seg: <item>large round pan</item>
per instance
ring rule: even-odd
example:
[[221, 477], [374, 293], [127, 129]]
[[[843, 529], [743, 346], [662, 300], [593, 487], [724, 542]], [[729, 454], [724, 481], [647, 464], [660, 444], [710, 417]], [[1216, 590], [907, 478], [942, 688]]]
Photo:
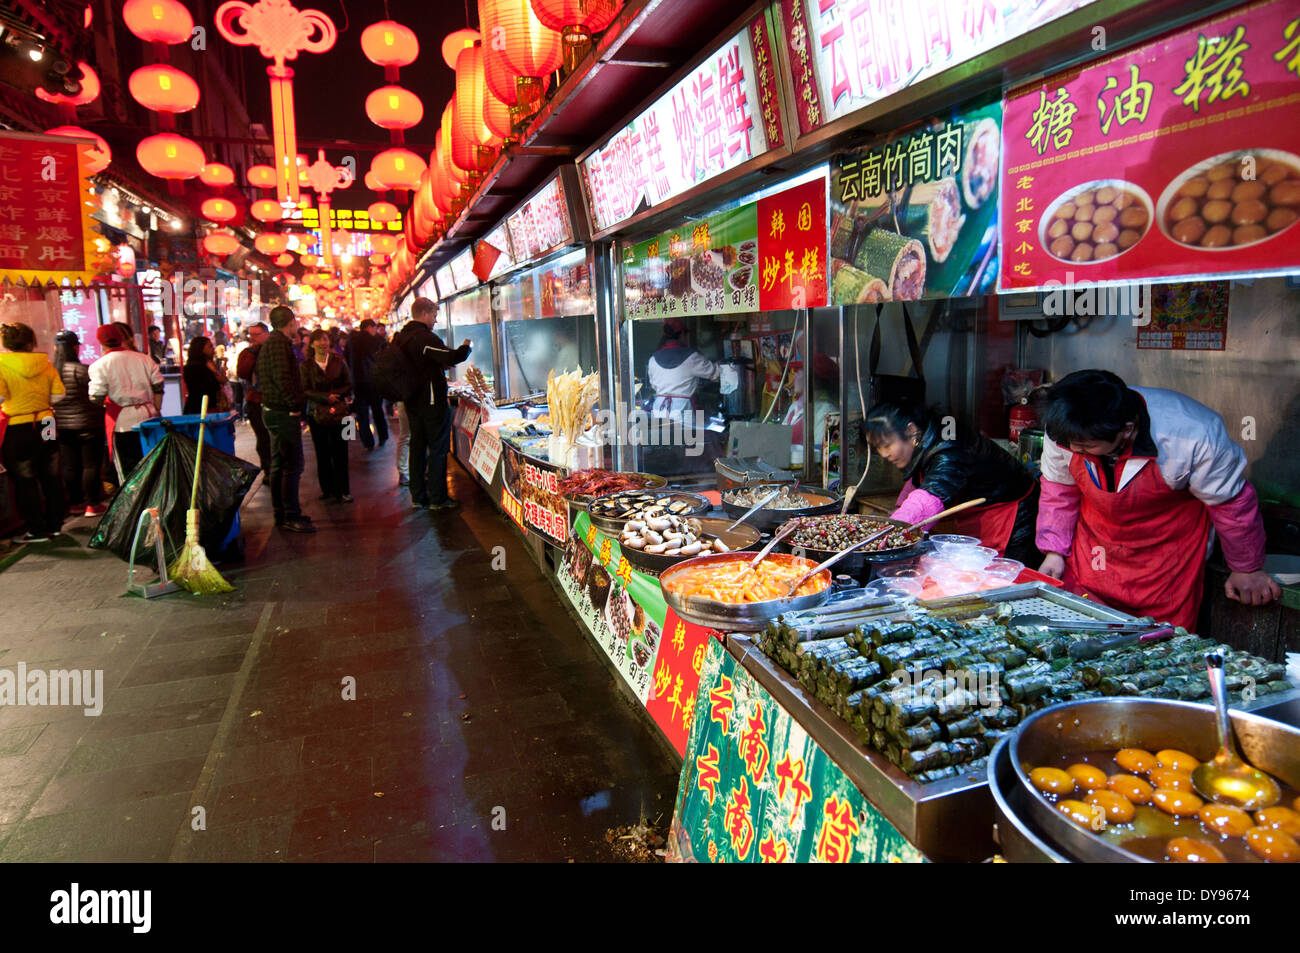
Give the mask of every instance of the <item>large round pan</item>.
[[686, 510], [676, 514], [684, 518], [697, 517], [712, 508], [712, 502], [703, 495], [673, 488], [654, 489], [650, 488], [643, 491], [621, 491], [596, 497], [589, 502], [588, 511], [592, 524], [607, 535], [616, 536], [622, 531], [624, 524], [632, 517], [620, 516], [606, 516], [592, 510], [591, 507], [597, 502], [619, 496], [625, 493], [641, 493], [658, 494], [659, 498], [681, 501], [687, 504]]
[[[770, 532], [793, 517], [828, 514], [838, 512], [843, 500], [832, 491], [808, 485], [798, 484], [791, 487], [791, 491], [819, 500], [814, 505], [793, 509], [760, 509], [747, 518], [745, 522], [761, 530]], [[780, 486], [790, 484], [754, 484], [747, 488], [739, 488], [722, 492], [721, 497], [723, 510], [734, 520], [742, 516], [752, 506], [727, 501], [728, 497], [741, 489], [747, 489], [759, 493], [768, 493]]]
[[[638, 478], [646, 482], [645, 489], [659, 489], [665, 487], [667, 483], [666, 478], [657, 475], [635, 471], [618, 471], [618, 475]], [[573, 510], [587, 511], [591, 503], [601, 495], [575, 494], [564, 496]]]
[[[1075, 860], [1091, 862], [1149, 862], [1102, 837], [1078, 827], [1039, 795], [1029, 781], [1028, 770], [1038, 766], [1058, 764], [1061, 756], [1134, 746], [1152, 751], [1167, 748], [1181, 749], [1204, 761], [1212, 758], [1218, 747], [1214, 706], [1174, 700], [1113, 697], [1059, 704], [1034, 714], [1011, 736], [1009, 754], [1024, 798], [1020, 799], [1030, 825], [1059, 846]], [[1244, 760], [1289, 785], [1300, 786], [1300, 729], [1253, 714], [1230, 710], [1231, 725]]]
[[[660, 577], [665, 601], [681, 618], [693, 623], [714, 628], [720, 631], [757, 631], [763, 629], [769, 621], [784, 613], [812, 609], [824, 603], [832, 592], [832, 571], [828, 569], [822, 571], [817, 578], [824, 582], [824, 589], [812, 595], [750, 603], [733, 604], [698, 596], [682, 597], [670, 590], [672, 577], [690, 567], [725, 561], [748, 560], [754, 558], [752, 553], [741, 552], [692, 557], [663, 572]], [[816, 563], [787, 554], [772, 553], [766, 558], [812, 570]]]
[[[761, 539], [760, 532], [747, 524], [742, 524], [733, 530], [726, 529], [733, 520], [720, 518], [696, 517], [701, 526], [703, 536], [720, 538], [731, 551], [742, 551], [752, 549]], [[631, 564], [637, 568], [659, 573], [693, 557], [671, 556], [649, 553], [626, 546], [620, 546], [621, 551]]]
[[[852, 576], [865, 582], [874, 564], [910, 558], [924, 552], [927, 535], [924, 530], [914, 530], [919, 538], [911, 545], [883, 550], [857, 551], [850, 553], [837, 563], [836, 572]], [[780, 551], [791, 552], [796, 548], [810, 559], [821, 562], [833, 555], [836, 550], [823, 550], [805, 547], [796, 547], [788, 542], [777, 544]], [[890, 524], [900, 529], [907, 528], [908, 524], [897, 520], [872, 516], [871, 519]]]

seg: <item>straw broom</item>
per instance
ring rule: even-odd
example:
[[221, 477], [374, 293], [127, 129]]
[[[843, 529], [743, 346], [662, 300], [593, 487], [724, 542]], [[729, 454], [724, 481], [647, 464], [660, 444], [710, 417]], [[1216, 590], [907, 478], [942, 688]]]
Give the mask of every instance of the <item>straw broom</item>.
[[201, 419], [194, 469], [190, 506], [187, 512], [186, 523], [187, 528], [185, 543], [175, 560], [168, 568], [169, 577], [193, 594], [209, 594], [234, 591], [234, 587], [230, 585], [212, 565], [199, 541], [197, 498], [208, 401], [206, 394], [202, 400], [200, 413]]

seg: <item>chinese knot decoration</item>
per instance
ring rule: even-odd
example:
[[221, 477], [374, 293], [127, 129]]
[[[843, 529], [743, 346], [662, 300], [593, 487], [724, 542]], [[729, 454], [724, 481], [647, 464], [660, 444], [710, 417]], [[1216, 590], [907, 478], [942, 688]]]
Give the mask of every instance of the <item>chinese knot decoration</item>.
[[336, 189], [347, 188], [353, 181], [353, 175], [346, 167], [330, 165], [325, 158], [323, 150], [318, 150], [317, 160], [305, 170], [307, 181], [318, 196], [319, 219], [324, 259], [327, 267], [333, 268], [333, 247], [330, 220], [331, 203], [329, 194]]
[[296, 59], [300, 52], [323, 53], [332, 48], [337, 38], [336, 28], [328, 16], [316, 10], [298, 10], [287, 0], [260, 0], [253, 6], [243, 0], [228, 0], [217, 9], [216, 26], [222, 36], [234, 45], [258, 46], [260, 54], [273, 62], [266, 68], [270, 78], [274, 147], [276, 162], [277, 197], [282, 202], [297, 202], [300, 196], [296, 160], [297, 153], [296, 130], [292, 84], [293, 70], [285, 65], [286, 61]]

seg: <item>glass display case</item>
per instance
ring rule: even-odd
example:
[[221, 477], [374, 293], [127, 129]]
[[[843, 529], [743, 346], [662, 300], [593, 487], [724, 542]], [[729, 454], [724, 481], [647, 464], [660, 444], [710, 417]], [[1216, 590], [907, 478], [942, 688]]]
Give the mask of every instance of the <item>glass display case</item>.
[[489, 289], [485, 287], [460, 295], [444, 303], [439, 324], [446, 322], [444, 335], [449, 347], [457, 347], [464, 342], [468, 342], [472, 349], [468, 360], [450, 369], [449, 376], [452, 380], [464, 380], [471, 366], [479, 368], [490, 385], [494, 382], [496, 365], [493, 343], [491, 306]]

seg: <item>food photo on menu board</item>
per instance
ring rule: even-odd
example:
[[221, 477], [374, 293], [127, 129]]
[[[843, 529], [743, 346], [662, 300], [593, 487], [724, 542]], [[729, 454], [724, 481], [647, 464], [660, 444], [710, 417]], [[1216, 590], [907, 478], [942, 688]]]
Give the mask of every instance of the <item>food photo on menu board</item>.
[[994, 102], [924, 122], [832, 161], [830, 220], [831, 302], [838, 305], [980, 294], [991, 290], [997, 271], [997, 192], [1001, 137], [1001, 103]]
[[1048, 287], [1051, 282], [1120, 281], [1242, 273], [1263, 274], [1294, 269], [1300, 213], [1300, 10], [1285, 0], [1267, 0], [1178, 31], [1140, 48], [1010, 93], [1005, 106], [1000, 287], [1005, 290]]

